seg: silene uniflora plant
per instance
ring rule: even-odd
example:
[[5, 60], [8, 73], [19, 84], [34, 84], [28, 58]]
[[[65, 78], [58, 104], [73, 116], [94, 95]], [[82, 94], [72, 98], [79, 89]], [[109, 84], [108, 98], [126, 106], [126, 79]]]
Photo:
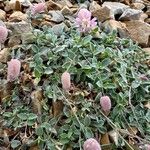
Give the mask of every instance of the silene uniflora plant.
[[[150, 121], [149, 109], [145, 108], [145, 104], [150, 98], [149, 90], [150, 88], [150, 81], [149, 83], [150, 73], [149, 68], [146, 62], [149, 58], [142, 50], [139, 46], [129, 39], [120, 39], [115, 32], [107, 33], [101, 30], [100, 37], [94, 39], [91, 33], [98, 27], [96, 18], [92, 18], [91, 12], [86, 9], [80, 9], [75, 20], [76, 28], [72, 27], [68, 31], [59, 33], [61, 35], [56, 35], [52, 29], [46, 26], [33, 29], [33, 34], [34, 38], [17, 49], [13, 49], [15, 55], [20, 55], [20, 59], [12, 59], [8, 62], [7, 79], [10, 83], [15, 80], [21, 80], [14, 89], [11, 96], [9, 96], [11, 103], [8, 103], [11, 109], [4, 108], [8, 112], [2, 113], [4, 125], [5, 126], [17, 131], [20, 129], [24, 132], [28, 141], [26, 144], [29, 148], [31, 144], [37, 144], [42, 149], [60, 149], [65, 150], [70, 148], [73, 149], [96, 150], [101, 150], [102, 145], [99, 141], [103, 134], [107, 133], [115, 129], [119, 133], [121, 128], [128, 132], [128, 128], [136, 127], [138, 131], [138, 135], [144, 135], [139, 138], [144, 144], [148, 144], [150, 137], [149, 125]], [[118, 133], [118, 141], [114, 143], [115, 148], [120, 147], [126, 148], [128, 139], [128, 135], [125, 137]], [[34, 4], [31, 10], [32, 15], [45, 11], [45, 3]], [[24, 138], [16, 134], [16, 138], [11, 140], [11, 147], [16, 148], [20, 146]], [[7, 39], [7, 29], [0, 27], [0, 39], [2, 43]], [[40, 110], [41, 117], [37, 115], [36, 110]], [[21, 66], [22, 64], [21, 78], [19, 78]], [[30, 95], [34, 95], [31, 102], [30, 101]], [[32, 102], [37, 108], [33, 110]], [[12, 58], [18, 58], [18, 56], [13, 56]]]

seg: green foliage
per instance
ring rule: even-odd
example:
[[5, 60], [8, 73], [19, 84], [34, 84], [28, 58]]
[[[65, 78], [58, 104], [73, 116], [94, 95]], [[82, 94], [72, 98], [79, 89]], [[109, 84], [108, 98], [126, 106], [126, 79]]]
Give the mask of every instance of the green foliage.
[[[55, 149], [57, 145], [62, 149], [67, 149], [70, 145], [75, 149], [82, 149], [82, 145], [85, 139], [93, 137], [97, 134], [102, 134], [112, 130], [112, 126], [107, 122], [105, 117], [101, 115], [99, 100], [101, 95], [108, 95], [112, 101], [112, 109], [109, 118], [117, 127], [126, 129], [129, 126], [136, 126], [140, 132], [140, 133], [145, 135], [146, 140], [148, 140], [150, 136], [150, 126], [149, 128], [150, 112], [142, 105], [150, 98], [149, 93], [150, 82], [141, 78], [143, 74], [148, 77], [150, 77], [150, 73], [148, 67], [145, 62], [148, 58], [140, 48], [130, 40], [117, 38], [116, 33], [107, 34], [102, 32], [100, 38], [95, 39], [90, 35], [81, 37], [76, 31], [72, 30], [57, 37], [50, 28], [45, 27], [40, 30], [34, 30], [35, 39], [32, 44], [22, 45], [21, 51], [32, 58], [28, 62], [32, 71], [35, 83], [34, 88], [42, 87], [46, 108], [52, 108], [48, 104], [58, 101], [56, 100], [62, 101], [64, 105], [62, 113], [58, 117], [54, 117], [47, 111], [50, 109], [44, 109], [42, 115], [38, 116], [31, 112], [30, 108], [19, 107], [10, 112], [3, 113], [4, 125], [16, 129], [27, 126], [33, 130], [34, 134], [34, 142], [38, 143], [41, 149]], [[60, 78], [62, 73], [67, 70], [71, 75], [72, 82], [76, 90], [66, 96], [60, 85]], [[11, 144], [12, 148], [14, 148], [21, 144], [20, 142], [13, 140]], [[38, 127], [33, 128], [34, 123], [36, 123]]]

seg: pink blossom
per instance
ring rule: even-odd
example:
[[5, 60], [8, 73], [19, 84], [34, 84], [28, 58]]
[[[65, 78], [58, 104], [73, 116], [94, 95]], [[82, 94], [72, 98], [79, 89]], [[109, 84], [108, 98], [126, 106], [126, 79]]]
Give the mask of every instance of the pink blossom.
[[87, 139], [84, 143], [83, 148], [85, 150], [101, 150], [101, 146], [100, 145], [95, 139], [91, 138]]
[[68, 72], [64, 72], [61, 77], [61, 81], [63, 89], [67, 91], [70, 89], [71, 85], [71, 79], [69, 78], [71, 78], [69, 73]]
[[4, 43], [6, 40], [8, 35], [8, 31], [6, 27], [0, 26], [0, 43]]
[[78, 14], [76, 20], [76, 26], [79, 28], [80, 32], [89, 32], [96, 27], [97, 24], [96, 19], [96, 18], [91, 19], [92, 15], [91, 12], [84, 8], [82, 9], [78, 12]]
[[34, 15], [38, 13], [44, 12], [46, 8], [46, 4], [44, 2], [40, 2], [42, 3], [35, 4], [31, 6], [31, 11], [32, 15]]
[[7, 62], [8, 66], [7, 75], [7, 81], [11, 81], [10, 82], [15, 80], [19, 75], [20, 74], [21, 62], [17, 59], [11, 59], [11, 61]]
[[110, 111], [111, 107], [111, 101], [109, 97], [107, 96], [102, 96], [100, 99], [100, 104], [102, 108], [102, 110], [106, 112], [109, 111]]
[[150, 145], [148, 144], [146, 144], [145, 148], [146, 146], [146, 150], [150, 150]]

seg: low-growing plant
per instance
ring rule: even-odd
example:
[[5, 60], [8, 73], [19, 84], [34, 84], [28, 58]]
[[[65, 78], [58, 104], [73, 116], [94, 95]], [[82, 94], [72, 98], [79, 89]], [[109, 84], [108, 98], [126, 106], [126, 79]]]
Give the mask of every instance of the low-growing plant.
[[[32, 90], [35, 89], [41, 88], [43, 93], [43, 107], [42, 114], [39, 116], [32, 112], [32, 106], [28, 105], [25, 111], [23, 106], [4, 113], [3, 114], [4, 125], [15, 129], [24, 128], [24, 125], [35, 134], [32, 138], [33, 143], [38, 143], [41, 149], [62, 149], [66, 150], [69, 146], [75, 149], [82, 149], [83, 144], [86, 139], [95, 137], [99, 138], [100, 134], [104, 134], [113, 129], [117, 130], [126, 129], [129, 127], [136, 127], [141, 137], [140, 140], [149, 142], [150, 132], [149, 122], [150, 118], [150, 110], [144, 107], [144, 103], [150, 98], [149, 93], [150, 84], [149, 80], [150, 74], [149, 69], [146, 62], [149, 58], [142, 50], [139, 46], [128, 39], [122, 39], [118, 38], [115, 32], [107, 34], [101, 31], [100, 38], [95, 38], [91, 35], [82, 36], [75, 30], [71, 28], [68, 32], [64, 32], [59, 36], [55, 35], [51, 29], [47, 27], [42, 27], [44, 28], [32, 30], [36, 40], [32, 44], [22, 45], [20, 49], [21, 53], [20, 59], [24, 59], [24, 62], [30, 66], [30, 71], [29, 73], [32, 79], [33, 87], [28, 87], [28, 83], [26, 86], [31, 90], [24, 91], [19, 98], [21, 103], [24, 96], [22, 104], [26, 106], [25, 100], [30, 96], [26, 97], [26, 92], [30, 95]], [[110, 113], [107, 117], [102, 113], [100, 105], [100, 98], [106, 95], [110, 97], [112, 105]], [[70, 73], [71, 87], [67, 92], [63, 90], [61, 82], [61, 76], [66, 71]], [[62, 110], [58, 108], [59, 113], [58, 117], [53, 115], [53, 103], [62, 101]], [[118, 147], [127, 144], [119, 134], [121, 142], [117, 145]], [[17, 86], [22, 90], [21, 82]], [[148, 78], [141, 78], [142, 74]]]

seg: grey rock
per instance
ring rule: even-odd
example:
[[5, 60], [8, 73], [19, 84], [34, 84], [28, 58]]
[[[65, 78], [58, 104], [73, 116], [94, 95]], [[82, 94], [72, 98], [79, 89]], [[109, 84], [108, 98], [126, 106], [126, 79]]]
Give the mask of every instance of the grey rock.
[[103, 8], [105, 6], [111, 9], [114, 15], [121, 15], [125, 10], [129, 8], [130, 7], [122, 3], [116, 2], [104, 2], [102, 5]]
[[98, 19], [98, 21], [102, 22], [108, 19], [114, 19], [114, 15], [112, 11], [110, 11], [112, 10], [105, 6], [103, 7], [102, 7], [94, 11], [92, 11], [92, 15]]
[[60, 35], [64, 32], [62, 31], [66, 31], [68, 28], [64, 22], [61, 23], [53, 26], [52, 28], [55, 34], [59, 36]]
[[50, 20], [54, 22], [59, 23], [64, 21], [64, 16], [63, 16], [61, 11], [50, 11], [47, 13], [53, 17], [50, 19]]
[[126, 9], [120, 17], [119, 20], [126, 21], [135, 20], [139, 20], [142, 13], [142, 11], [141, 10], [131, 9]]
[[8, 58], [10, 54], [10, 49], [9, 48], [5, 48], [1, 50], [0, 53], [0, 62], [2, 63], [6, 63], [8, 60]]

